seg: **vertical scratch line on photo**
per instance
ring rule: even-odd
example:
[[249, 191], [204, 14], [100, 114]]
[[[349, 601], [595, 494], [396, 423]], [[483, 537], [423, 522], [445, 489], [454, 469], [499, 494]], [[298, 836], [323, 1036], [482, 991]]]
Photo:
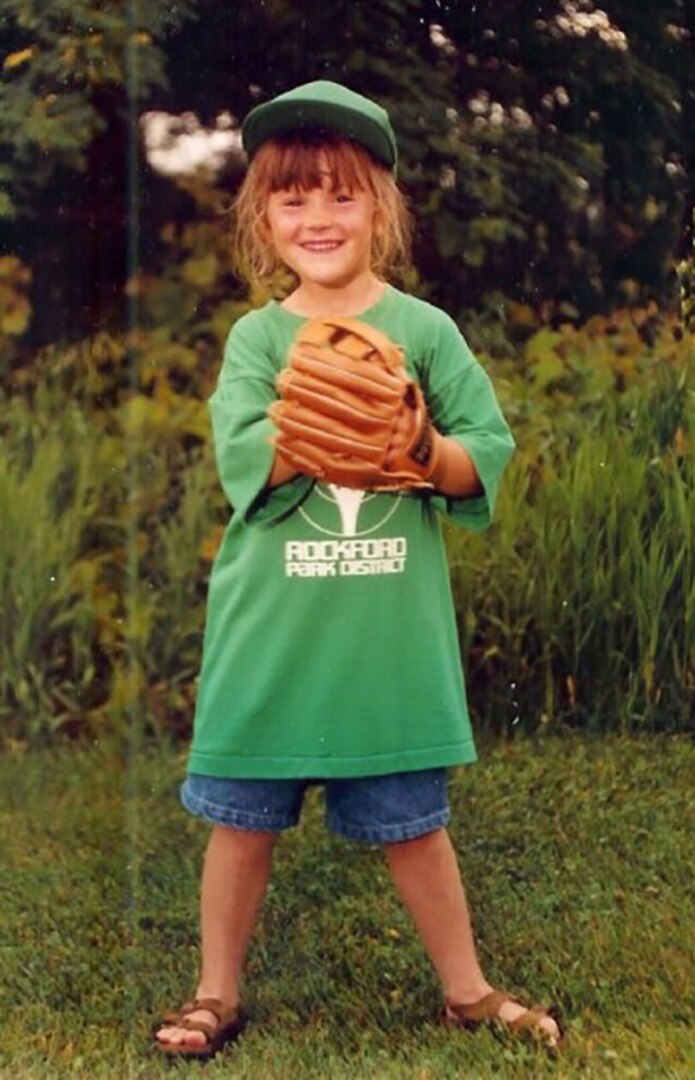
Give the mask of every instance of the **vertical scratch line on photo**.
[[[138, 830], [139, 826], [137, 779], [137, 767], [142, 735], [142, 693], [140, 683], [140, 659], [135, 648], [136, 636], [132, 631], [137, 619], [139, 558], [137, 547], [138, 512], [140, 485], [138, 450], [135, 439], [126, 437], [126, 465], [128, 485], [127, 554], [125, 597], [127, 639], [125, 712], [126, 716], [125, 818], [124, 973], [123, 996], [126, 1028], [132, 1045], [137, 1011], [137, 969], [138, 917], [140, 886]], [[127, 282], [138, 271], [140, 254], [140, 193], [138, 124], [139, 78], [138, 54], [135, 35], [138, 27], [138, 1], [129, 0], [125, 49], [125, 66], [128, 120], [125, 169], [126, 173]], [[129, 370], [129, 388], [131, 399], [138, 392], [138, 365], [135, 329], [139, 319], [137, 291], [128, 287], [125, 294], [126, 353]]]

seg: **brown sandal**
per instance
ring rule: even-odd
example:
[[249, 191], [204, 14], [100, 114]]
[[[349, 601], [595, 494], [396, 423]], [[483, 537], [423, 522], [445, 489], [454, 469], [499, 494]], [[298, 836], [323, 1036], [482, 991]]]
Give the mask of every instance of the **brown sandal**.
[[[215, 998], [201, 998], [186, 1003], [177, 1011], [167, 1012], [152, 1030], [155, 1044], [161, 1052], [169, 1055], [196, 1058], [212, 1058], [229, 1042], [236, 1040], [245, 1026], [246, 1019], [240, 1006], [231, 1006]], [[193, 1031], [200, 1031], [205, 1035], [206, 1041], [200, 1045], [191, 1045], [168, 1043], [158, 1040], [157, 1035], [164, 1027], [177, 1027]], [[215, 1015], [217, 1023], [213, 1024], [200, 1020], [190, 1019], [190, 1014], [200, 1010], [207, 1010]]]
[[[500, 1018], [499, 1012], [503, 1004], [507, 1002], [524, 1005], [519, 999], [503, 991], [495, 990], [477, 1001], [467, 1005], [448, 1003], [445, 1008], [444, 1021], [469, 1030], [473, 1030], [483, 1023], [496, 1021], [515, 1033], [528, 1032], [540, 1038], [552, 1049], [556, 1048], [564, 1036], [557, 1014], [553, 1007], [534, 1005], [526, 1010], [514, 1021], [505, 1021]], [[546, 1017], [553, 1019], [558, 1026], [559, 1034], [557, 1040], [540, 1026], [540, 1021]]]

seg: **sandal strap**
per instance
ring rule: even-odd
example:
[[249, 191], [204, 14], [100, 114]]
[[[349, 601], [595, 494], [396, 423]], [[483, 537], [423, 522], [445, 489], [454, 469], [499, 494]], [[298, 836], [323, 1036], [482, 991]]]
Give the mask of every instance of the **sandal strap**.
[[[503, 991], [496, 990], [475, 1002], [468, 1004], [446, 1003], [446, 1015], [463, 1026], [472, 1028], [487, 1021], [499, 1021], [505, 1024], [512, 1032], [517, 1033], [526, 1030], [534, 1030], [541, 1034], [545, 1034], [540, 1027], [540, 1022], [547, 1017], [554, 1019], [560, 1030], [560, 1039], [562, 1034], [559, 1022], [554, 1014], [554, 1009], [538, 1004], [528, 1007], [517, 997]], [[525, 1011], [512, 1021], [502, 1021], [499, 1015], [500, 1009], [508, 1001], [523, 1007]]]
[[516, 1019], [508, 1024], [514, 1032], [524, 1029], [537, 1027], [541, 1019], [549, 1015], [548, 1009], [542, 1005], [534, 1004]]
[[[211, 1036], [239, 1016], [241, 1010], [239, 1006], [232, 1006], [216, 998], [202, 998], [187, 1001], [177, 1010], [171, 1010], [164, 1013], [158, 1026], [177, 1026], [192, 1030], [201, 1030], [204, 1034]], [[217, 1022], [214, 1026], [208, 1022], [188, 1019], [193, 1012], [204, 1010], [210, 1012], [215, 1016]]]
[[194, 1011], [205, 1010], [211, 1012], [216, 1018], [219, 1023], [226, 1014], [237, 1011], [237, 1007], [226, 1004], [219, 999], [215, 998], [198, 998], [183, 1006], [181, 1011], [184, 1016]]
[[189, 1031], [198, 1031], [204, 1034], [209, 1041], [217, 1034], [220, 1025], [210, 1023], [202, 1020], [198, 1020], [185, 1017], [178, 1022], [176, 1026]]
[[459, 1019], [467, 1023], [478, 1023], [498, 1018], [500, 1008], [505, 1002], [518, 1000], [502, 990], [494, 990], [473, 1003], [465, 1004], [448, 1003], [447, 1008]]

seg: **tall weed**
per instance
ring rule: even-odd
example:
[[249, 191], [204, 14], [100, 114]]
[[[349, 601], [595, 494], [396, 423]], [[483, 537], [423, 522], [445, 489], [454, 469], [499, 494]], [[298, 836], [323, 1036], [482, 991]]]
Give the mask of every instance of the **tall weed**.
[[565, 720], [601, 730], [621, 728], [682, 729], [692, 723], [695, 700], [695, 453], [691, 436], [695, 410], [684, 380], [674, 375], [648, 396], [636, 396], [620, 406], [608, 398], [581, 436], [570, 425], [532, 465], [523, 453], [512, 463], [501, 495], [496, 527], [486, 538], [453, 533], [449, 539], [454, 590], [460, 612], [463, 653], [469, 664], [472, 702], [478, 715], [497, 730]]
[[183, 450], [180, 444], [201, 430], [201, 403], [183, 399], [181, 409], [136, 395], [118, 409], [86, 411], [84, 403], [67, 396], [55, 380], [48, 379], [29, 397], [17, 397], [1, 402], [0, 449], [0, 741], [22, 740], [38, 746], [58, 731], [72, 735], [108, 728], [125, 732], [140, 715], [147, 730], [178, 732], [189, 725], [202, 637], [206, 576], [218, 539], [223, 498], [216, 484], [211, 455], [196, 448]]
[[[152, 508], [141, 508], [135, 541], [135, 572], [130, 574], [124, 598], [123, 648], [116, 667], [109, 711], [113, 727], [131, 723], [134, 716], [142, 715], [145, 729], [161, 736], [183, 734], [189, 730], [193, 709], [195, 683], [201, 658], [208, 571], [221, 533], [220, 503], [213, 463], [207, 454], [195, 459], [177, 479], [176, 489], [155, 515]], [[172, 485], [165, 456], [150, 456], [148, 495]]]
[[[65, 723], [71, 717], [82, 714], [108, 696], [108, 686], [102, 682], [103, 664], [95, 645], [99, 605], [96, 597], [103, 564], [109, 558], [105, 531], [117, 524], [100, 518], [101, 492], [113, 463], [114, 445], [99, 438], [99, 432], [80, 410], [66, 402], [63, 411], [52, 413], [51, 424], [41, 424], [21, 399], [13, 400], [4, 414], [6, 433], [0, 445], [0, 571], [0, 711], [6, 733], [36, 740]], [[39, 409], [47, 403], [40, 394]]]

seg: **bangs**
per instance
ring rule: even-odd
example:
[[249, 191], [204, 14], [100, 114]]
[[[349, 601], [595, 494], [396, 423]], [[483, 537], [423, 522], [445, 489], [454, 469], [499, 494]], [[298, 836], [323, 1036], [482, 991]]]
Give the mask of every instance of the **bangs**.
[[374, 190], [369, 178], [373, 170], [386, 171], [367, 151], [357, 144], [343, 138], [333, 136], [329, 133], [318, 132], [273, 139], [260, 149], [254, 162], [257, 169], [260, 185], [270, 194], [282, 190], [293, 190], [308, 191], [322, 186], [328, 172], [330, 179], [330, 190]]

